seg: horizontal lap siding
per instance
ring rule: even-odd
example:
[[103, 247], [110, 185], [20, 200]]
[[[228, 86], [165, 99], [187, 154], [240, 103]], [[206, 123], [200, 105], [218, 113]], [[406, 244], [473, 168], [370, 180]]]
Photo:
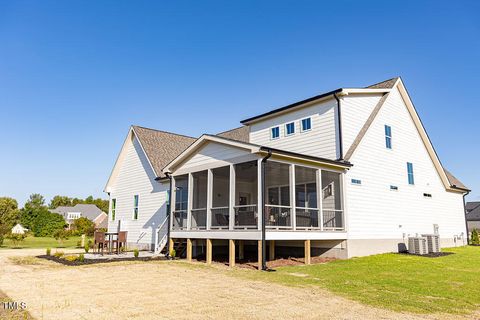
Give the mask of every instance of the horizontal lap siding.
[[[141, 147], [135, 138], [132, 143], [127, 147], [126, 154], [120, 168], [118, 176], [114, 182], [110, 196], [110, 199], [115, 198], [117, 203], [116, 208], [116, 220], [111, 222], [111, 214], [109, 214], [109, 231], [116, 231], [119, 219], [128, 233], [128, 242], [133, 243], [146, 244], [150, 244], [154, 242], [154, 232], [159, 223], [162, 223], [166, 215], [166, 200], [168, 184], [162, 184], [154, 180], [155, 176]], [[133, 220], [134, 195], [139, 195], [139, 205], [138, 220]]]
[[[337, 151], [336, 132], [337, 128], [336, 113], [336, 101], [333, 99], [323, 102], [314, 104], [308, 107], [271, 118], [251, 125], [250, 128], [250, 142], [256, 144], [308, 155], [333, 159], [337, 159]], [[305, 132], [300, 132], [300, 120], [311, 116], [311, 122], [312, 130]], [[285, 123], [295, 122], [295, 134], [290, 136], [285, 136]], [[280, 128], [280, 138], [275, 140], [271, 140], [270, 129], [278, 125]]]
[[[346, 185], [348, 208], [348, 223], [349, 239], [397, 239], [418, 233], [433, 233], [433, 224], [438, 224], [441, 238], [451, 238], [465, 231], [462, 195], [446, 191], [399, 93], [395, 89], [388, 98], [351, 159], [353, 166], [348, 172]], [[392, 126], [392, 151], [385, 148], [384, 124]], [[415, 185], [408, 185], [407, 162], [413, 163]], [[351, 185], [351, 179], [361, 179], [362, 186]], [[390, 191], [390, 185], [398, 186], [399, 191]], [[425, 198], [422, 193], [431, 193], [433, 198]]]
[[180, 166], [182, 169], [200, 167], [208, 164], [212, 162], [223, 161], [240, 157], [250, 154], [250, 152], [241, 149], [236, 147], [227, 146], [219, 143], [211, 142], [203, 147], [184, 163]]

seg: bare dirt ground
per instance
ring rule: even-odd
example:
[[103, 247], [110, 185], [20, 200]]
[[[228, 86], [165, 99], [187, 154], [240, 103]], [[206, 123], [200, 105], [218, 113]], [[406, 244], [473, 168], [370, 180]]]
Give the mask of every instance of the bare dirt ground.
[[324, 290], [312, 288], [292, 288], [275, 284], [252, 281], [230, 276], [228, 268], [220, 265], [207, 267], [199, 263], [191, 264], [167, 261], [128, 263], [117, 262], [109, 264], [92, 265], [77, 267], [70, 267], [43, 260], [21, 257], [44, 254], [44, 250], [0, 250], [0, 289], [13, 300], [26, 302], [28, 312], [37, 319], [217, 319], [283, 319], [287, 318], [304, 319], [458, 319], [458, 316], [428, 316], [396, 313], [367, 306], [339, 297]]

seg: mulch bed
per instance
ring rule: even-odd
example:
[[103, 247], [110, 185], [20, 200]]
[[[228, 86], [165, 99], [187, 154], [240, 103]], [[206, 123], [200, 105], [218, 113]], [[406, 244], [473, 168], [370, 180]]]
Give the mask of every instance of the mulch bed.
[[403, 252], [399, 253], [399, 254], [415, 256], [430, 258], [436, 258], [450, 255], [455, 254], [452, 252], [446, 252], [430, 253], [425, 255], [411, 254], [407, 252]]
[[[278, 267], [287, 266], [291, 266], [304, 265], [304, 258], [287, 257], [289, 258], [279, 258], [275, 260], [271, 261], [267, 261], [267, 269], [273, 269]], [[251, 269], [258, 270], [258, 264], [257, 260], [236, 260], [236, 266], [240, 268]], [[320, 264], [327, 263], [338, 259], [335, 258], [315, 257], [311, 257], [311, 264]], [[228, 260], [224, 256], [219, 257], [218, 256], [213, 258], [213, 263], [217, 263], [229, 266], [228, 265]], [[202, 257], [197, 259], [192, 259], [198, 262], [207, 262]]]
[[96, 264], [105, 263], [119, 262], [126, 261], [149, 261], [166, 260], [166, 257], [149, 257], [127, 258], [101, 259], [86, 259], [82, 262], [77, 260], [75, 261], [69, 261], [62, 258], [59, 258], [52, 255], [51, 256], [45, 255], [41, 255], [36, 257], [39, 258], [51, 261], [62, 264], [68, 266], [76, 266]]

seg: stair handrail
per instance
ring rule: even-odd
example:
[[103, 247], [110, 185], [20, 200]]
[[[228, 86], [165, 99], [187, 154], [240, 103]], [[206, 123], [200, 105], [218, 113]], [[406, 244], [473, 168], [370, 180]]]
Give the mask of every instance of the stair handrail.
[[159, 248], [161, 241], [160, 237], [159, 236], [160, 231], [161, 231], [164, 226], [168, 221], [168, 215], [161, 224], [156, 228], [155, 237], [155, 246], [154, 248], [155, 252], [158, 252], [162, 250]]

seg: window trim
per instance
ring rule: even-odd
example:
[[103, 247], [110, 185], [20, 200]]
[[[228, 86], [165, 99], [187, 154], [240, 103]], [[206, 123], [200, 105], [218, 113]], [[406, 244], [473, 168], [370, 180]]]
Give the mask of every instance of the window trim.
[[[391, 150], [393, 149], [392, 142], [392, 129], [390, 125], [385, 124], [384, 126], [385, 130], [385, 145], [386, 149]], [[388, 127], [389, 134], [387, 133], [387, 129]]]
[[[308, 118], [304, 118], [300, 120], [300, 131], [303, 132], [307, 132], [312, 130], [312, 122], [311, 117], [306, 117]], [[303, 125], [303, 121], [305, 120], [309, 120], [309, 124], [311, 126], [307, 129], [304, 129]]]
[[[295, 134], [295, 122], [293, 121], [291, 122], [289, 122], [285, 124], [285, 136], [290, 136]], [[292, 133], [288, 133], [288, 125], [293, 125], [293, 131]]]
[[[270, 140], [276, 140], [280, 138], [280, 126], [274, 126], [276, 127], [271, 127], [270, 130]], [[278, 135], [275, 137], [273, 137], [273, 131], [274, 129], [278, 129]]]
[[134, 195], [133, 213], [133, 220], [138, 220], [139, 206], [139, 195], [137, 194], [138, 195]]
[[116, 207], [117, 201], [116, 201], [117, 199], [116, 198], [112, 198], [111, 201], [111, 221], [115, 221]]

